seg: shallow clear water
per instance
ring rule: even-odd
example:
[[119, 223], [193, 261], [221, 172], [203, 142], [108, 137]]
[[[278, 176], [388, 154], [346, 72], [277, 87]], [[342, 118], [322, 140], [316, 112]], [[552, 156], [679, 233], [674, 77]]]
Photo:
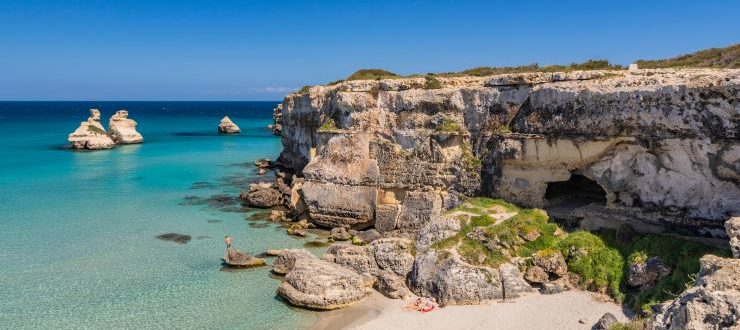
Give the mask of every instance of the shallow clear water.
[[[273, 224], [250, 226], [247, 213], [233, 211], [239, 204], [214, 207], [197, 198], [224, 193], [236, 196], [247, 180], [257, 175], [249, 164], [257, 158], [275, 158], [281, 149], [280, 140], [265, 128], [271, 121], [271, 110], [276, 102], [122, 102], [0, 102], [0, 242], [0, 329], [40, 328], [70, 329], [89, 328], [214, 328], [286, 329], [304, 326], [313, 321], [314, 314], [291, 309], [274, 297], [279, 281], [269, 277], [269, 267], [236, 272], [220, 271], [224, 248], [223, 235], [232, 235], [239, 250], [257, 253], [269, 248], [300, 247], [307, 241], [289, 237]], [[146, 143], [104, 151], [78, 152], [63, 149], [68, 135], [87, 117], [90, 106], [100, 106], [104, 121], [117, 109], [125, 107], [138, 123]], [[226, 113], [243, 129], [240, 136], [220, 136], [214, 133], [219, 120]], [[190, 235], [193, 239], [186, 244], [160, 240], [155, 236], [170, 232]]]

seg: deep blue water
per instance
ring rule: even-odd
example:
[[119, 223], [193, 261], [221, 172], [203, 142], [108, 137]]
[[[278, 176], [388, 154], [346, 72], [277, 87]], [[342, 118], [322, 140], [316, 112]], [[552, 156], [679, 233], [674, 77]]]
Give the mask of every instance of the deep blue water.
[[[268, 248], [300, 247], [307, 241], [291, 238], [275, 225], [247, 220], [254, 211], [242, 212], [238, 204], [215, 205], [207, 198], [218, 194], [237, 195], [257, 174], [249, 163], [259, 158], [275, 158], [281, 149], [280, 140], [267, 129], [275, 102], [0, 102], [0, 299], [0, 329], [154, 328], [265, 329], [288, 329], [306, 325], [313, 321], [314, 314], [291, 309], [274, 297], [279, 281], [270, 278], [268, 267], [236, 272], [220, 271], [224, 235], [233, 235], [236, 247], [256, 254]], [[120, 108], [127, 109], [145, 138], [144, 144], [118, 147], [112, 150], [81, 152], [65, 149], [67, 135], [87, 118], [90, 107], [100, 107], [105, 127], [109, 117]], [[242, 129], [242, 135], [224, 136], [216, 134], [216, 128], [223, 115], [229, 115]], [[155, 236], [171, 232], [190, 235], [193, 239], [186, 244], [160, 240]]]

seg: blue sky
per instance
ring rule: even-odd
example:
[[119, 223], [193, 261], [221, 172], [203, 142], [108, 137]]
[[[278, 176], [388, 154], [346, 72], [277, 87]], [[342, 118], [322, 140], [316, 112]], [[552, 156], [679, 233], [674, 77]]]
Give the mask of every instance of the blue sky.
[[663, 58], [705, 48], [726, 46], [740, 41], [740, 1], [463, 1], [231, 1], [227, 0], [193, 1], [74, 1], [1, 0], [0, 5], [0, 100], [279, 100], [289, 91], [307, 84], [318, 84], [342, 78], [359, 68], [377, 67], [404, 74], [453, 71], [479, 66], [568, 63], [593, 58], [605, 58], [617, 63], [627, 64], [638, 58]]

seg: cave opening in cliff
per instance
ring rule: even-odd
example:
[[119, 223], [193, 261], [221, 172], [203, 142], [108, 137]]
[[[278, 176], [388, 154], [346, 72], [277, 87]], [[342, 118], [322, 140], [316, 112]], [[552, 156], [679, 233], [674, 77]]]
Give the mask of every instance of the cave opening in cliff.
[[593, 203], [597, 203], [605, 205], [606, 201], [606, 193], [603, 188], [594, 181], [582, 175], [576, 174], [572, 174], [569, 180], [565, 181], [551, 182], [547, 185], [545, 197], [549, 204], [553, 206], [561, 205], [565, 206], [578, 207], [587, 205]]

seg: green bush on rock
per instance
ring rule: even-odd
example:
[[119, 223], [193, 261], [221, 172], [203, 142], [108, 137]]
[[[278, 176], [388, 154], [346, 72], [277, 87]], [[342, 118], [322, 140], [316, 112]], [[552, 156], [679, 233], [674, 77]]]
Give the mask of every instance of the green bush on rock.
[[[549, 222], [549, 218], [544, 210], [521, 208], [499, 199], [483, 198], [471, 198], [457, 208], [448, 211], [444, 214], [461, 221], [461, 229], [456, 235], [436, 243], [431, 247], [447, 255], [455, 250], [464, 261], [472, 265], [496, 267], [514, 257], [529, 258], [535, 254], [544, 255], [560, 252], [566, 260], [569, 271], [581, 277], [581, 286], [590, 290], [606, 293], [619, 302], [624, 302], [629, 308], [647, 310], [654, 304], [673, 298], [687, 287], [692, 285], [699, 268], [699, 258], [709, 253], [721, 256], [729, 255], [728, 251], [675, 237], [655, 234], [637, 234], [631, 242], [617, 247], [614, 230], [593, 233], [584, 231], [565, 233], [557, 224]], [[630, 264], [637, 262], [642, 262], [655, 255], [674, 269], [668, 277], [659, 279], [653, 287], [640, 289], [631, 287], [627, 284]]]

